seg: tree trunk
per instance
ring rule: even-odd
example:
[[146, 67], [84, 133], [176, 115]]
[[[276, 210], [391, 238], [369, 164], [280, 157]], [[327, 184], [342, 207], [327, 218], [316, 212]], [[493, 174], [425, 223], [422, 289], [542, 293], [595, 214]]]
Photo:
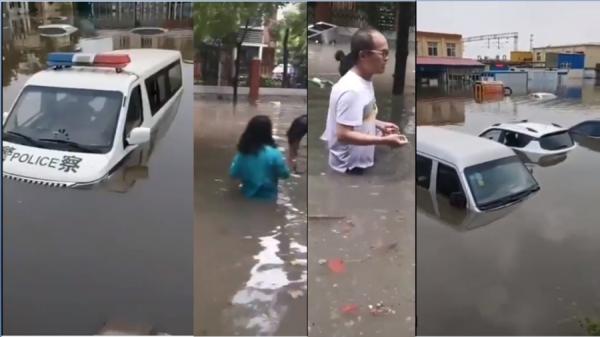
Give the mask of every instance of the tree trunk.
[[393, 95], [400, 95], [404, 93], [407, 59], [409, 52], [409, 34], [410, 26], [413, 20], [413, 16], [415, 16], [415, 8], [414, 3], [403, 2], [397, 5], [397, 37], [395, 69], [393, 87]]
[[288, 60], [289, 56], [288, 43], [290, 28], [286, 28], [284, 37], [283, 46], [283, 70], [282, 87], [286, 88], [289, 87], [288, 66]]
[[246, 19], [244, 30], [241, 38], [239, 42], [237, 43], [236, 48], [235, 70], [233, 84], [233, 101], [234, 105], [237, 104], [238, 85], [239, 81], [240, 62], [241, 50], [242, 44], [245, 39], [248, 29], [249, 23], [249, 19]]

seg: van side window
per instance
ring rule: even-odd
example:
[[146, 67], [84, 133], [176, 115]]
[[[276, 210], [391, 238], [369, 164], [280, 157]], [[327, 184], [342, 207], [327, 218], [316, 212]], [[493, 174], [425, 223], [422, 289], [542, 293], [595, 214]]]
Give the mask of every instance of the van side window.
[[158, 87], [158, 83], [156, 77], [150, 77], [152, 78], [148, 78], [145, 82], [149, 101], [152, 114], [153, 115], [159, 110], [160, 106], [159, 92]]
[[[129, 101], [129, 105], [126, 118], [125, 127], [123, 137], [124, 141], [128, 136], [132, 129], [141, 125], [143, 118], [143, 109], [141, 95], [140, 87], [138, 84], [132, 91], [131, 96]], [[125, 140], [123, 144], [126, 144]]]
[[160, 106], [164, 105], [168, 99], [169, 95], [169, 91], [167, 81], [167, 77], [165, 73], [163, 72], [164, 73], [160, 73], [157, 77], [158, 89]]
[[437, 193], [447, 197], [450, 197], [451, 194], [455, 192], [463, 192], [462, 186], [459, 178], [457, 173], [455, 169], [445, 164], [440, 163], [438, 164], [437, 181]]
[[156, 114], [164, 105], [168, 101], [174, 96], [177, 91], [182, 85], [181, 70], [181, 66], [179, 61], [177, 61], [163, 68], [150, 77], [145, 81], [148, 93], [152, 115]]
[[179, 62], [177, 62], [177, 63], [170, 67], [168, 71], [169, 84], [171, 93], [171, 95], [174, 95], [181, 86], [182, 84], [182, 79], [181, 66]]
[[430, 185], [430, 180], [432, 164], [432, 160], [417, 154], [416, 157], [416, 181], [417, 185], [428, 189]]

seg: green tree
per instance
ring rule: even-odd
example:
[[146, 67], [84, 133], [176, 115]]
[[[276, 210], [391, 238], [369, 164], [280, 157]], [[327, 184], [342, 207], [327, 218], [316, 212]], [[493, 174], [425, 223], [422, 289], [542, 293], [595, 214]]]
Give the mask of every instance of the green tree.
[[234, 105], [237, 101], [237, 96], [239, 77], [241, 47], [249, 28], [253, 22], [263, 23], [265, 19], [274, 15], [281, 3], [237, 2], [234, 3], [230, 2], [198, 2], [194, 4], [194, 40], [197, 47], [203, 42], [210, 40], [217, 41], [219, 46], [235, 47], [237, 51], [235, 62], [235, 72], [233, 82], [234, 95], [233, 97]]
[[395, 68], [393, 86], [393, 93], [396, 95], [400, 95], [404, 93], [406, 70], [407, 59], [409, 52], [409, 34], [410, 26], [413, 25], [416, 15], [416, 7], [414, 2], [397, 3], [396, 27], [397, 27], [395, 64]]
[[[284, 66], [282, 85], [284, 87], [289, 87], [289, 79], [287, 66], [289, 62], [296, 65], [300, 72], [306, 68], [307, 50], [307, 18], [306, 14], [307, 8], [307, 3], [299, 3], [297, 6], [298, 12], [287, 12], [283, 20], [277, 24], [275, 28], [277, 31], [279, 42], [277, 50], [277, 61], [281, 60]], [[290, 61], [290, 55], [292, 56]]]

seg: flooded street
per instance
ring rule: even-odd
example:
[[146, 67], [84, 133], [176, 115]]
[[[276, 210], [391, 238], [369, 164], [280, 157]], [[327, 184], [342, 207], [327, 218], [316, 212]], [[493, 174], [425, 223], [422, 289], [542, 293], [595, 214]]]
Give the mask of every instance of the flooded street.
[[[97, 333], [109, 322], [119, 322], [126, 326], [145, 325], [155, 332], [173, 334], [192, 334], [193, 254], [192, 152], [192, 64], [183, 64], [184, 92], [176, 115], [171, 116], [150, 146], [132, 153], [123, 167], [106, 183], [87, 190], [53, 188], [3, 179], [3, 332], [7, 334], [43, 335], [62, 334], [92, 335]], [[105, 28], [93, 37], [72, 36], [65, 42], [39, 36], [37, 30], [38, 19], [21, 16], [21, 20], [29, 20], [30, 31], [17, 24], [12, 32], [4, 28], [3, 61], [3, 111], [8, 111], [26, 80], [34, 73], [45, 68], [47, 53], [54, 51], [73, 51], [78, 45], [105, 49], [140, 48], [134, 38], [124, 39], [128, 34], [126, 30]], [[150, 38], [153, 48], [180, 49], [184, 56], [191, 53], [191, 27], [161, 41]]]
[[[375, 157], [375, 166], [362, 176], [341, 175], [328, 167], [328, 150], [320, 137], [325, 128], [330, 89], [309, 88], [309, 185], [309, 290], [309, 334], [316, 337], [393, 336], [414, 335], [415, 275], [414, 228], [414, 90], [408, 88], [405, 96], [391, 96], [391, 75], [394, 62], [389, 60], [387, 73], [374, 78], [375, 91], [379, 108], [378, 119], [395, 122], [409, 139], [409, 145], [393, 151], [386, 147], [377, 147]], [[349, 50], [349, 46], [316, 46], [311, 44], [309, 50], [309, 78], [316, 77], [337, 81], [339, 76], [333, 55], [337, 49]], [[414, 83], [414, 54], [408, 56], [407, 83]], [[387, 310], [379, 314], [371, 314], [369, 305], [376, 306], [380, 301]], [[341, 268], [335, 267], [336, 261], [344, 261]]]
[[[537, 195], [526, 201], [512, 213], [494, 222], [472, 230], [465, 230], [450, 224], [461, 219], [449, 217], [444, 223], [418, 203], [417, 216], [417, 297], [418, 335], [585, 335], [585, 329], [579, 325], [586, 318], [597, 320], [600, 315], [600, 246], [597, 239], [600, 235], [598, 201], [597, 175], [600, 164], [600, 142], [575, 138], [579, 145], [565, 157], [536, 164], [528, 164], [541, 188]], [[507, 97], [498, 102], [474, 103], [470, 88], [434, 93], [419, 90], [417, 103], [418, 125], [439, 125], [475, 135], [492, 124], [526, 119], [531, 122], [556, 123], [567, 128], [587, 119], [600, 119], [600, 86], [586, 80], [583, 85], [560, 88], [555, 92], [559, 98], [539, 101], [525, 96]]]
[[255, 106], [249, 105], [243, 97], [235, 110], [230, 100], [219, 100], [212, 96], [196, 96], [194, 104], [194, 186], [196, 221], [194, 240], [195, 247], [194, 274], [195, 283], [194, 304], [194, 334], [199, 335], [306, 335], [307, 283], [306, 264], [307, 259], [306, 196], [306, 137], [301, 144], [297, 167], [303, 174], [293, 176], [279, 183], [279, 198], [275, 204], [244, 199], [235, 181], [228, 177], [230, 164], [235, 154], [238, 140], [250, 118], [258, 114], [268, 115], [273, 122], [274, 135], [278, 145], [287, 151], [287, 139], [285, 134], [293, 119], [307, 112], [305, 97], [265, 97]]

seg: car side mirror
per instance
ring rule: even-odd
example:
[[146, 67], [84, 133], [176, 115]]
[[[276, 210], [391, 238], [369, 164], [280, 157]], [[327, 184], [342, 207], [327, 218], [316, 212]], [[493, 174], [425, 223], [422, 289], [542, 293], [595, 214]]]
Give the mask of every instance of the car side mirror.
[[4, 124], [6, 121], [9, 115], [9, 112], [3, 112], [3, 116], [2, 123]]
[[450, 205], [457, 208], [462, 209], [466, 209], [466, 206], [467, 202], [466, 197], [463, 192], [454, 192], [450, 194]]
[[149, 142], [151, 137], [151, 130], [150, 128], [142, 127], [137, 127], [133, 129], [132, 129], [127, 140], [128, 144], [131, 145], [139, 145], [144, 144]]

